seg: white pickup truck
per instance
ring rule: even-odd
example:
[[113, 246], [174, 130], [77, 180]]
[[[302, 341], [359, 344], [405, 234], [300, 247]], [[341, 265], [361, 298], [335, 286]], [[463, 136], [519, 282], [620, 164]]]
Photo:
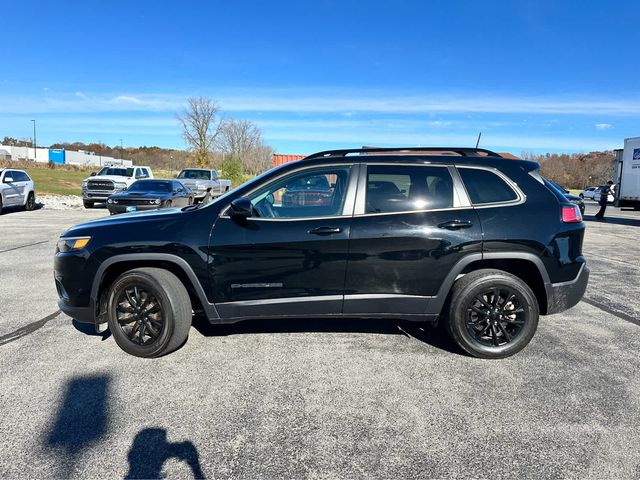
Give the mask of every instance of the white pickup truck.
[[640, 210], [640, 137], [628, 138], [624, 140], [624, 150], [615, 150], [616, 158], [614, 165], [614, 176], [613, 180], [616, 185], [615, 196], [615, 206], [623, 208], [633, 208], [636, 210]]
[[82, 189], [83, 203], [85, 208], [92, 208], [95, 203], [106, 202], [108, 197], [113, 194], [124, 191], [138, 179], [147, 179], [154, 178], [150, 167], [146, 166], [123, 167], [121, 166], [108, 166], [101, 169], [97, 174], [93, 174], [88, 178], [82, 181]]
[[190, 189], [194, 193], [194, 202], [201, 202], [210, 197], [214, 198], [223, 194], [231, 189], [231, 180], [220, 179], [216, 170], [212, 169], [188, 168], [182, 170], [176, 177], [182, 184]]

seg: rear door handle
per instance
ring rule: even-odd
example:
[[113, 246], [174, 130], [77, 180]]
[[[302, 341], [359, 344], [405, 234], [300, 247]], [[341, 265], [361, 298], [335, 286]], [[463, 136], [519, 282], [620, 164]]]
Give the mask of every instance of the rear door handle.
[[468, 228], [472, 226], [472, 222], [468, 220], [452, 220], [439, 224], [438, 226], [439, 228], [448, 229], [453, 229]]
[[330, 235], [339, 233], [342, 231], [341, 228], [337, 227], [319, 227], [309, 231], [308, 233], [316, 235]]

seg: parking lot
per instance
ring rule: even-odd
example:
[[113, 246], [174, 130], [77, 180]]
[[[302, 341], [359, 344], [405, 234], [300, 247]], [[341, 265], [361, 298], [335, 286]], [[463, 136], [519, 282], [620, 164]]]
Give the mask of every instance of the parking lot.
[[104, 209], [72, 211], [42, 209], [31, 212], [6, 212], [0, 218], [0, 478], [11, 477], [155, 477], [326, 478], [525, 477], [636, 478], [640, 476], [640, 259], [640, 213], [609, 208], [606, 223], [592, 220], [598, 205], [589, 201], [584, 252], [591, 268], [591, 280], [583, 301], [566, 313], [542, 318], [532, 343], [517, 356], [493, 362], [465, 356], [437, 330], [391, 321], [300, 320], [248, 322], [231, 326], [195, 325], [185, 346], [171, 355], [151, 361], [130, 356], [119, 350], [112, 338], [75, 323], [58, 310], [52, 271], [53, 252], [58, 235], [75, 223], [106, 215]]

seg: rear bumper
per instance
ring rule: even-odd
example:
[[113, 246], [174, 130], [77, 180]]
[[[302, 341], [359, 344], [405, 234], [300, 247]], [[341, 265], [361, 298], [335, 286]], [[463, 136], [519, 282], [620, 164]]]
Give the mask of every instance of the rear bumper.
[[545, 287], [547, 295], [547, 310], [546, 314], [560, 313], [576, 305], [582, 298], [585, 292], [588, 282], [590, 269], [584, 264], [583, 264], [576, 278], [570, 281], [554, 284], [547, 284]]

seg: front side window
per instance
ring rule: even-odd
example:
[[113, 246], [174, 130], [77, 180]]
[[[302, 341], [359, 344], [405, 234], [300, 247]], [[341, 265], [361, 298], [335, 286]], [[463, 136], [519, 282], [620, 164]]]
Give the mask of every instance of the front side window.
[[210, 175], [211, 175], [210, 171], [204, 170], [188, 169], [181, 171], [177, 178], [180, 179], [205, 180], [210, 180]]
[[459, 172], [463, 181], [470, 199], [473, 204], [484, 204], [510, 202], [518, 199], [518, 195], [501, 177], [490, 171], [482, 169], [472, 168], [458, 168]]
[[367, 170], [367, 184], [365, 213], [379, 213], [406, 212], [436, 209], [453, 208], [453, 182], [447, 167], [390, 165], [368, 165]]
[[304, 218], [338, 216], [342, 215], [349, 176], [351, 170], [351, 166], [336, 166], [306, 170], [289, 175], [259, 189], [249, 196], [259, 218]]

